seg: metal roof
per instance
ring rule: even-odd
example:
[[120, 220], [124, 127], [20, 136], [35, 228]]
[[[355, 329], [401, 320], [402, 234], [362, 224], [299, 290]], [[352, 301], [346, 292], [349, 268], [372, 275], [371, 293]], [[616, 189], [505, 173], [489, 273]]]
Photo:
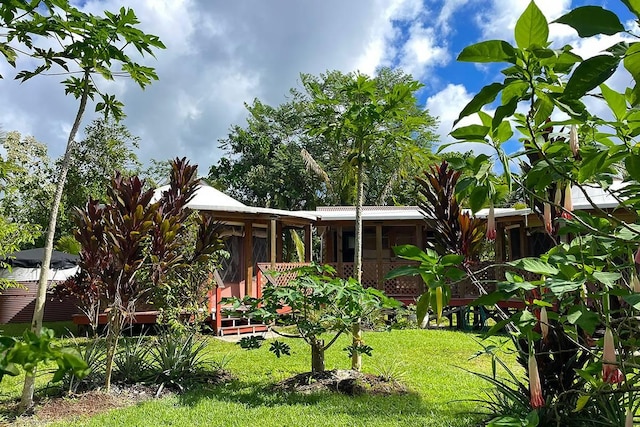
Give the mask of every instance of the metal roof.
[[[401, 220], [420, 220], [425, 219], [426, 215], [419, 207], [415, 206], [362, 206], [362, 217], [364, 221]], [[323, 221], [350, 221], [355, 220], [356, 206], [324, 206], [316, 208], [316, 211], [309, 211], [317, 216], [318, 220]]]
[[[592, 210], [593, 206], [589, 199], [598, 207], [602, 209], [610, 209], [618, 207], [620, 203], [610, 192], [617, 192], [622, 189], [625, 185], [622, 181], [616, 180], [612, 184], [606, 191], [602, 187], [596, 186], [587, 187], [583, 185], [584, 192], [579, 186], [572, 186], [572, 201], [574, 210]], [[523, 216], [531, 214], [532, 210], [528, 208], [524, 209], [506, 208], [494, 208], [495, 218], [521, 215]], [[477, 212], [475, 216], [481, 218], [487, 218], [489, 211], [488, 207]]]

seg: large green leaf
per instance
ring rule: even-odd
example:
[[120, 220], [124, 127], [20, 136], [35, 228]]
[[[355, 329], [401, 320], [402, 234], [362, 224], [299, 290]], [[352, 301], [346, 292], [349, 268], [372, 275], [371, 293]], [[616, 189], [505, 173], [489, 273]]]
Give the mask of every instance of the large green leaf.
[[586, 307], [582, 305], [574, 305], [569, 311], [567, 315], [567, 320], [572, 324], [578, 325], [590, 334], [594, 333], [595, 329], [600, 323], [600, 317], [595, 313], [591, 311]]
[[575, 29], [580, 37], [588, 37], [599, 34], [613, 35], [625, 30], [623, 26], [615, 13], [598, 6], [583, 6], [575, 9], [555, 20], [554, 22], [565, 24], [570, 26]]
[[625, 4], [629, 10], [639, 18], [640, 18], [640, 0], [621, 0], [623, 4]]
[[478, 212], [485, 204], [488, 198], [488, 192], [486, 188], [481, 186], [476, 186], [472, 191], [469, 196], [469, 208], [474, 212]]
[[521, 259], [509, 262], [508, 264], [515, 267], [537, 274], [546, 275], [556, 275], [559, 271], [556, 267], [541, 260], [537, 258], [521, 258]]
[[463, 118], [477, 112], [485, 105], [494, 101], [497, 95], [504, 86], [502, 83], [491, 83], [480, 90], [468, 104], [464, 107], [459, 116], [453, 123], [453, 127]]
[[513, 98], [506, 104], [497, 107], [492, 120], [492, 129], [497, 129], [502, 123], [504, 119], [513, 115], [517, 107], [519, 100], [518, 98]]
[[618, 120], [622, 120], [625, 115], [627, 111], [626, 101], [624, 95], [610, 88], [604, 83], [600, 85], [601, 92], [607, 104]]
[[430, 303], [431, 299], [431, 293], [429, 289], [427, 289], [426, 292], [421, 295], [416, 304], [416, 313], [417, 321], [418, 325], [421, 325], [429, 310]]
[[566, 86], [563, 97], [566, 98], [579, 98], [588, 92], [606, 81], [615, 71], [619, 63], [619, 58], [612, 55], [597, 55], [586, 60], [579, 64], [571, 76]]
[[504, 62], [516, 63], [516, 53], [515, 48], [505, 41], [499, 40], [488, 40], [490, 41], [485, 41], [465, 47], [458, 56], [457, 61], [486, 63], [497, 62], [495, 63]]
[[518, 20], [515, 27], [515, 38], [517, 45], [520, 49], [526, 49], [534, 46], [545, 47], [547, 43], [549, 32], [547, 20], [533, 0], [528, 6]]
[[470, 125], [461, 127], [454, 130], [449, 134], [456, 139], [465, 140], [483, 140], [486, 136], [490, 130], [488, 127], [479, 125]]
[[554, 109], [554, 105], [550, 97], [545, 93], [541, 91], [536, 91], [537, 98], [534, 105], [534, 122], [536, 126], [537, 126], [543, 123], [549, 118]]
[[389, 280], [404, 276], [414, 276], [420, 274], [420, 269], [416, 266], [402, 266], [394, 269], [388, 272], [385, 277], [385, 280]]
[[596, 271], [593, 273], [593, 277], [600, 282], [604, 284], [608, 287], [611, 288], [615, 286], [617, 281], [623, 276], [619, 273], [615, 272], [608, 272]]
[[628, 174], [635, 180], [640, 182], [640, 155], [632, 152], [628, 154], [628, 155], [625, 159], [625, 166]]
[[624, 57], [623, 64], [626, 69], [633, 77], [636, 83], [640, 82], [640, 43], [633, 43], [628, 48]]
[[601, 171], [605, 165], [608, 155], [608, 150], [597, 151], [599, 150], [594, 150], [584, 157], [582, 164], [582, 166], [579, 170], [578, 175], [578, 180], [580, 183], [585, 182]]
[[564, 293], [571, 292], [578, 290], [582, 287], [584, 281], [572, 280], [568, 280], [548, 279], [546, 282], [547, 288], [552, 291], [556, 295], [563, 295]]
[[638, 293], [634, 293], [634, 294], [623, 296], [623, 300], [633, 307], [634, 309], [639, 310], [640, 310], [640, 294]]

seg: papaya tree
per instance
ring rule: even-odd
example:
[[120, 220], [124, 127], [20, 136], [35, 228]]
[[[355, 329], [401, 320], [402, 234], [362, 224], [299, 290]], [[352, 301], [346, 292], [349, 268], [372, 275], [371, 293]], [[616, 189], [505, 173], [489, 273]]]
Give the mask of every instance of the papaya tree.
[[[417, 101], [414, 94], [423, 85], [415, 80], [400, 81], [388, 87], [379, 86], [376, 80], [364, 74], [354, 74], [332, 91], [327, 91], [316, 81], [307, 81], [315, 109], [315, 125], [309, 129], [310, 134], [321, 135], [328, 140], [348, 147], [348, 152], [344, 159], [344, 165], [353, 171], [355, 178], [356, 196], [354, 274], [356, 281], [360, 282], [362, 274], [362, 207], [364, 203], [365, 182], [368, 169], [376, 157], [376, 153], [387, 151], [392, 152], [407, 152], [418, 143], [412, 136], [434, 124], [428, 115], [414, 115]], [[354, 348], [359, 348], [363, 340], [359, 322], [355, 322], [352, 331]], [[353, 354], [352, 368], [359, 371], [361, 364], [361, 356], [356, 350]]]
[[[325, 370], [325, 351], [332, 346], [343, 333], [348, 333], [354, 322], [385, 306], [397, 306], [397, 302], [386, 297], [382, 292], [372, 288], [365, 288], [352, 278], [344, 279], [335, 277], [335, 271], [332, 267], [314, 264], [294, 269], [296, 277], [285, 285], [266, 284], [262, 297], [258, 299], [248, 297], [243, 300], [232, 300], [236, 309], [242, 304], [248, 307], [245, 315], [255, 317], [272, 326], [271, 330], [284, 337], [303, 339], [309, 345], [311, 353], [311, 373], [318, 373]], [[278, 340], [271, 342], [270, 349], [276, 356], [289, 355], [289, 345]], [[372, 347], [364, 346], [356, 349], [350, 346], [345, 349], [351, 355], [355, 352], [371, 355]], [[253, 348], [259, 345], [259, 341], [249, 338], [239, 343], [246, 348]], [[287, 327], [295, 327], [296, 333], [280, 331], [280, 327], [287, 331]], [[330, 334], [330, 338], [326, 341], [325, 334]]]

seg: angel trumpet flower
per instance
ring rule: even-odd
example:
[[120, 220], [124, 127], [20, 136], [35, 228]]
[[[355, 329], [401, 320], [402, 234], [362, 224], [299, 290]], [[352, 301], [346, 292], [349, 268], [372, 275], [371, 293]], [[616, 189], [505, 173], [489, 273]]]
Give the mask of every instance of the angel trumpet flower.
[[539, 321], [541, 332], [541, 333], [543, 340], [547, 338], [549, 330], [548, 316], [547, 313], [546, 307], [542, 307], [540, 311], [540, 316]]
[[494, 208], [493, 204], [491, 204], [489, 209], [489, 213], [487, 221], [487, 229], [486, 236], [487, 240], [492, 241], [496, 239], [497, 234], [496, 230], [495, 217]]
[[528, 362], [529, 385], [530, 391], [530, 404], [533, 409], [537, 409], [543, 407], [545, 402], [542, 395], [542, 391], [540, 379], [536, 359], [534, 354], [530, 354]]
[[634, 414], [632, 410], [628, 409], [627, 410], [625, 422], [625, 427], [633, 427]]
[[547, 233], [551, 234], [553, 229], [552, 228], [551, 211], [551, 207], [548, 203], [544, 203], [544, 223]]
[[564, 201], [564, 209], [561, 216], [566, 219], [570, 219], [572, 216], [571, 212], [573, 211], [571, 183], [568, 183], [565, 188]]
[[570, 148], [575, 159], [578, 157], [579, 145], [578, 139], [577, 126], [576, 125], [572, 125], [570, 131], [570, 135], [569, 142]]
[[605, 331], [602, 364], [602, 371], [603, 381], [612, 384], [620, 383], [624, 380], [624, 376], [621, 370], [616, 366], [616, 358], [613, 335], [611, 330], [608, 327]]
[[631, 290], [636, 293], [640, 293], [640, 280], [636, 274], [632, 274], [631, 276], [630, 283]]

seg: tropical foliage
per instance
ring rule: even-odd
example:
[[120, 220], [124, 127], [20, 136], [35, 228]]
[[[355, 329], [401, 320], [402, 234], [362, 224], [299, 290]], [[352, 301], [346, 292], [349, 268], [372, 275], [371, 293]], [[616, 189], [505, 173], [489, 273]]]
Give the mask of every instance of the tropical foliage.
[[[635, 138], [638, 134], [640, 63], [636, 58], [640, 45], [634, 38], [627, 37], [592, 57], [583, 60], [569, 45], [554, 49], [549, 38], [549, 22], [532, 1], [515, 25], [515, 46], [503, 40], [488, 40], [466, 47], [459, 55], [458, 60], [479, 63], [502, 63], [504, 79], [486, 86], [463, 108], [458, 120], [477, 113], [481, 123], [456, 128], [451, 134], [461, 141], [483, 143], [495, 149], [495, 157], [502, 165], [504, 183], [526, 196], [529, 205], [539, 216], [553, 248], [540, 257], [510, 262], [518, 271], [508, 273], [495, 294], [483, 298], [483, 304], [506, 298], [520, 298], [528, 307], [497, 325], [492, 332], [508, 324], [515, 327], [514, 341], [520, 353], [519, 360], [528, 370], [528, 386], [500, 386], [498, 392], [501, 397], [490, 406], [495, 414], [495, 425], [630, 425], [640, 402], [637, 398], [638, 362], [637, 357], [638, 343], [634, 335], [640, 290], [634, 258], [640, 239], [635, 213], [640, 209], [638, 161], [640, 154]], [[581, 38], [629, 32], [614, 13], [598, 6], [582, 6], [571, 11], [553, 22], [573, 27]], [[618, 212], [626, 212], [627, 216], [616, 215], [599, 207], [588, 195], [592, 188], [601, 189], [619, 202]], [[621, 65], [633, 78], [635, 85], [620, 91], [606, 83]], [[571, 191], [582, 193], [591, 204], [595, 215], [572, 210]], [[515, 134], [523, 143], [523, 151], [509, 156], [504, 143]], [[476, 207], [487, 203], [492, 197], [488, 182], [483, 191], [475, 189]], [[622, 1], [632, 13], [640, 18], [640, 7], [637, 2]], [[497, 105], [493, 116], [480, 110], [495, 101]], [[522, 174], [513, 173], [512, 161], [520, 161]]]
[[117, 173], [108, 192], [106, 204], [91, 199], [83, 210], [78, 210], [76, 238], [82, 245], [80, 256], [80, 272], [62, 285], [61, 293], [72, 295], [79, 299], [94, 328], [97, 328], [99, 312], [108, 312], [108, 327], [105, 384], [108, 390], [119, 337], [128, 315], [138, 308], [155, 300], [158, 309], [167, 309], [171, 320], [177, 320], [181, 314], [196, 315], [206, 293], [205, 278], [214, 270], [218, 250], [222, 247], [217, 232], [217, 225], [210, 215], [198, 214], [196, 221], [198, 228], [190, 248], [182, 249], [187, 242], [185, 236], [193, 230], [188, 225], [189, 210], [185, 206], [192, 198], [198, 185], [196, 177], [197, 167], [189, 164], [185, 159], [176, 159], [172, 164], [171, 180], [168, 189], [153, 203], [153, 190], [144, 190], [144, 182], [136, 176], [124, 177]]
[[[301, 267], [292, 272], [297, 276], [285, 285], [266, 284], [262, 297], [257, 299], [249, 298], [242, 300], [233, 300], [235, 310], [244, 305], [248, 308], [245, 315], [260, 318], [263, 322], [274, 325], [272, 330], [286, 337], [302, 338], [309, 346], [311, 351], [311, 372], [317, 373], [325, 370], [325, 351], [332, 346], [341, 335], [348, 332], [354, 322], [383, 307], [396, 305], [381, 292], [371, 288], [366, 289], [352, 278], [346, 280], [334, 277], [336, 272], [331, 266], [314, 265]], [[371, 355], [372, 349], [360, 338], [345, 349], [350, 356], [354, 353]], [[278, 357], [291, 354], [289, 345], [281, 341], [273, 341], [270, 345], [270, 350]], [[256, 348], [260, 346], [260, 340], [250, 338], [240, 342], [245, 348]], [[286, 327], [294, 327], [297, 333], [287, 332]], [[326, 342], [325, 334], [332, 334]]]
[[[328, 119], [338, 119], [337, 115], [327, 116], [328, 110], [340, 111], [341, 107], [351, 104], [355, 110], [354, 98], [349, 99], [348, 87], [356, 82], [357, 76], [336, 71], [317, 75], [301, 74], [302, 89], [294, 88], [290, 91], [290, 101], [274, 107], [257, 100], [246, 106], [249, 116], [245, 126], [233, 126], [228, 137], [220, 141], [221, 148], [228, 153], [210, 171], [209, 178], [220, 188], [239, 200], [252, 205], [288, 209], [313, 209], [321, 205], [355, 205], [357, 191], [355, 170], [347, 159], [355, 159], [350, 154], [349, 135], [330, 135], [326, 132], [310, 132], [324, 129]], [[436, 120], [417, 104], [414, 96], [418, 86], [412, 77], [400, 71], [383, 68], [373, 77], [367, 77], [369, 90], [377, 92], [381, 103], [384, 96], [391, 96], [395, 87], [405, 84], [413, 84], [404, 114], [388, 119], [398, 124], [405, 119], [414, 123], [411, 148], [408, 143], [403, 150], [394, 150], [392, 142], [400, 142], [404, 137], [401, 127], [389, 125], [390, 137], [369, 153], [368, 171], [365, 178], [367, 189], [364, 199], [367, 204], [389, 204], [414, 202], [416, 191], [414, 184], [407, 185], [407, 181], [434, 158], [431, 147], [437, 136], [433, 133]], [[319, 97], [328, 102], [313, 103]]]

